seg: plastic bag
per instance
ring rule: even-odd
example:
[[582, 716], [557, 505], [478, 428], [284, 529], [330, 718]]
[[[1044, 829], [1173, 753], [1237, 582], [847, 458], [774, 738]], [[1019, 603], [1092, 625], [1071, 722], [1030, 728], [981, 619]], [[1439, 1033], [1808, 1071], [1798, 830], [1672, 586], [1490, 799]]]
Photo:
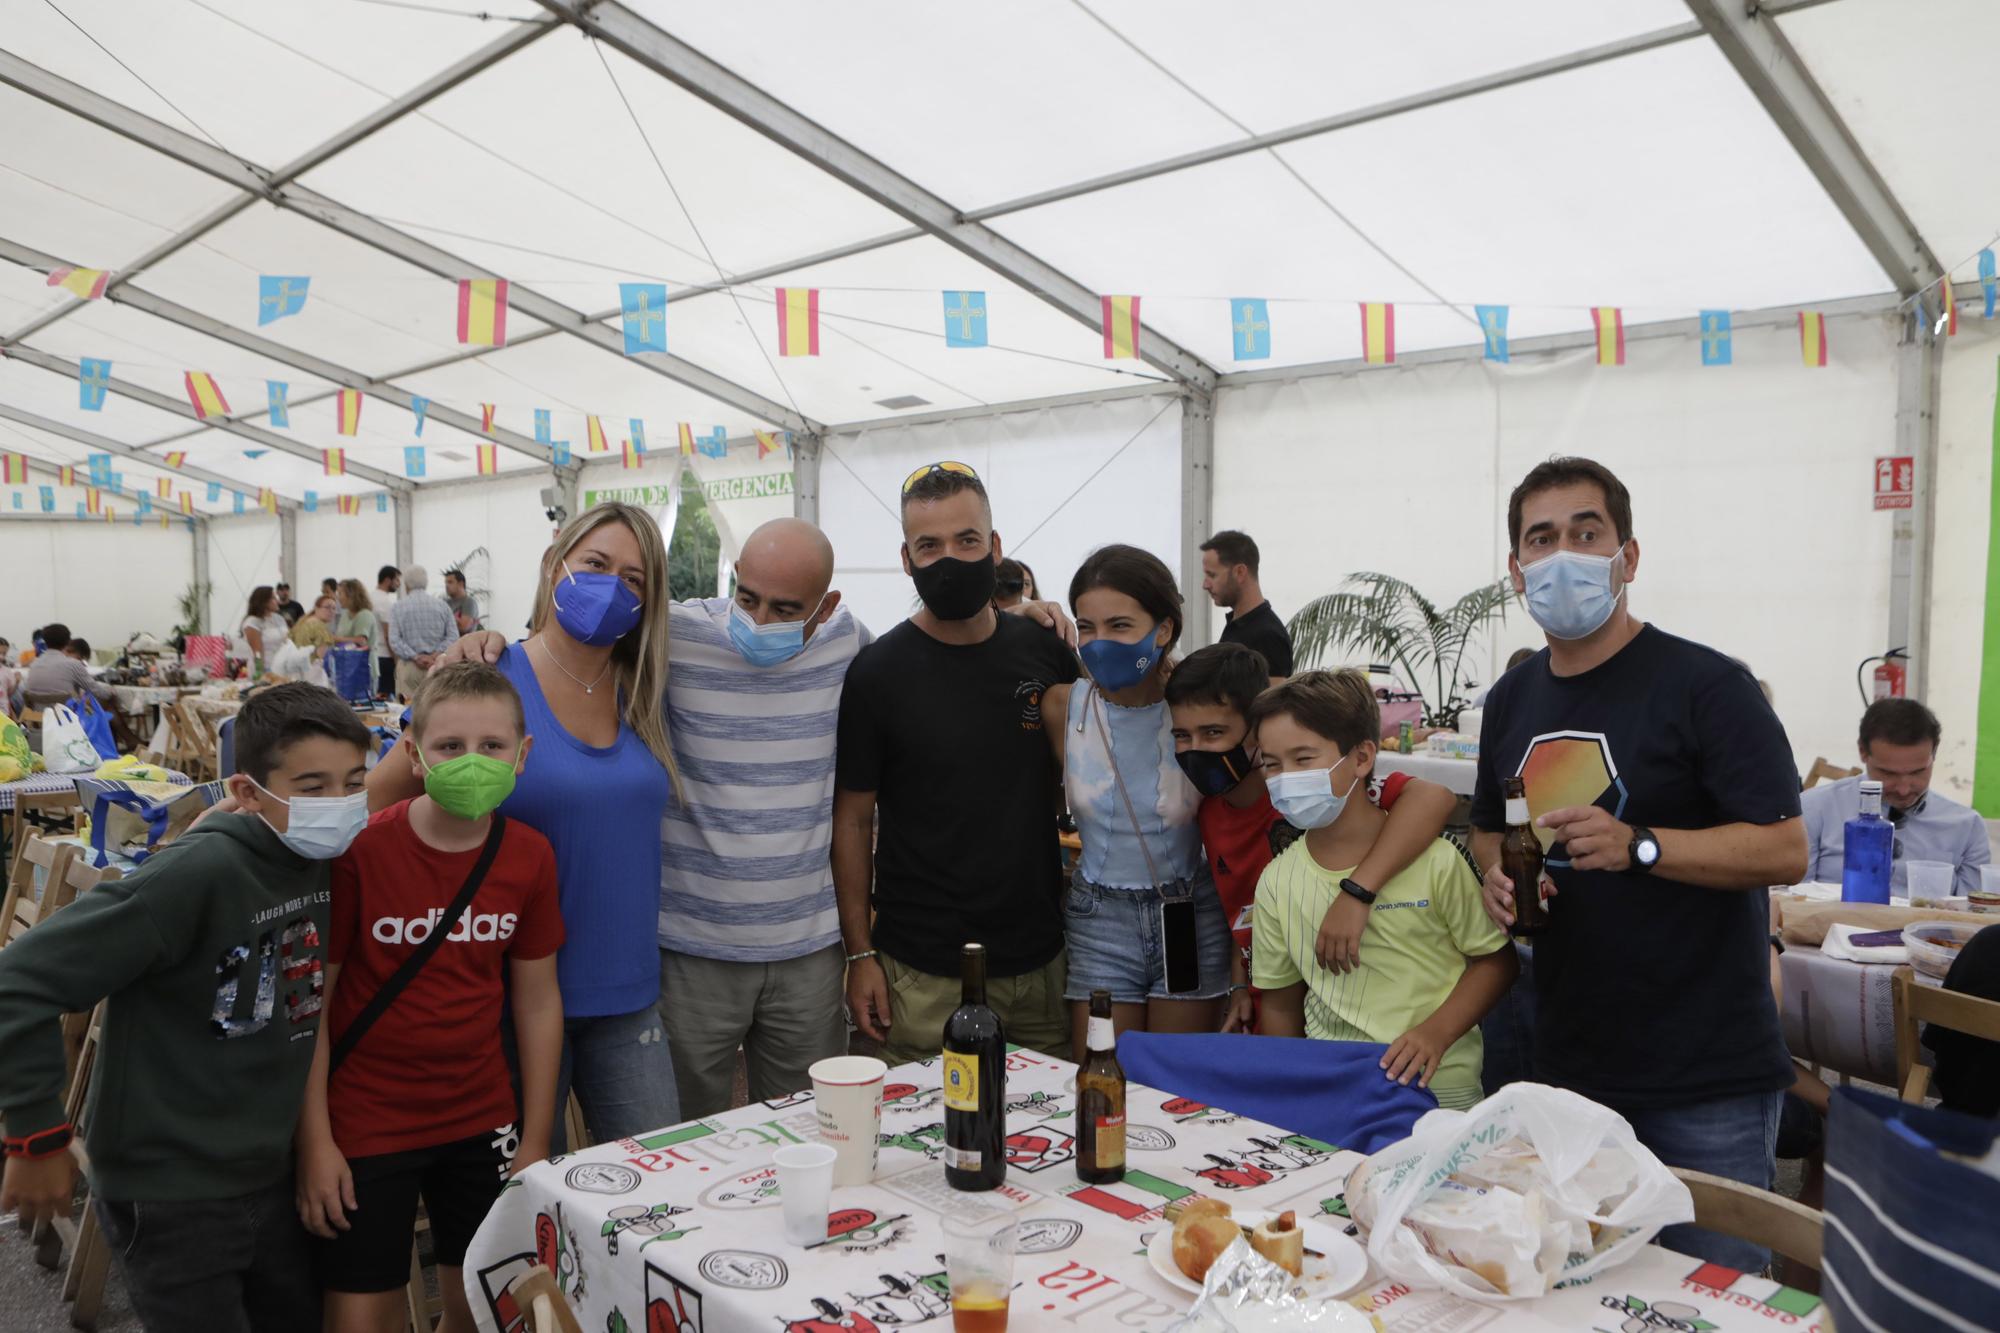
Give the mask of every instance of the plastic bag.
[[221, 782], [188, 786], [91, 778], [78, 781], [77, 791], [91, 820], [87, 839], [94, 854], [92, 865], [103, 869], [113, 853], [140, 863], [187, 828], [200, 813], [222, 800], [225, 794]]
[[107, 761], [118, 758], [120, 753], [113, 735], [110, 715], [93, 695], [85, 694], [78, 699], [75, 710], [81, 724], [95, 747], [100, 758]]
[[44, 711], [42, 727], [42, 751], [47, 772], [59, 774], [93, 772], [103, 760], [75, 711], [66, 705], [54, 705]]
[[286, 640], [265, 655], [264, 674], [276, 674], [291, 680], [301, 679], [311, 662], [310, 650]]
[[1410, 1139], [1380, 1151], [1354, 1170], [1345, 1193], [1354, 1220], [1366, 1231], [1370, 1259], [1390, 1277], [1482, 1299], [1543, 1297], [1559, 1281], [1581, 1279], [1624, 1261], [1665, 1226], [1694, 1220], [1690, 1191], [1637, 1138], [1622, 1116], [1577, 1094], [1539, 1084], [1515, 1082], [1468, 1111], [1434, 1110], [1420, 1119]]

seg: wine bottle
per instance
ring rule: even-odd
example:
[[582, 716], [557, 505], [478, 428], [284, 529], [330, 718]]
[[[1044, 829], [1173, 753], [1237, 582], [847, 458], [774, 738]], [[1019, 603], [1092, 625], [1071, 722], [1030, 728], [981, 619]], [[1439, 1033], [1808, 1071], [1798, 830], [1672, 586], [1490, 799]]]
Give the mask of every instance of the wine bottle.
[[1077, 1075], [1078, 1117], [1075, 1168], [1079, 1179], [1092, 1185], [1120, 1181], [1125, 1173], [1126, 1127], [1126, 1076], [1117, 1058], [1110, 991], [1092, 990], [1087, 1035], [1087, 1059]]
[[962, 1003], [948, 1018], [943, 1035], [943, 1087], [945, 1103], [945, 1176], [952, 1188], [969, 1191], [991, 1190], [1005, 1179], [1005, 1037], [999, 1017], [986, 1003], [986, 954], [983, 944], [967, 943], [962, 954]]

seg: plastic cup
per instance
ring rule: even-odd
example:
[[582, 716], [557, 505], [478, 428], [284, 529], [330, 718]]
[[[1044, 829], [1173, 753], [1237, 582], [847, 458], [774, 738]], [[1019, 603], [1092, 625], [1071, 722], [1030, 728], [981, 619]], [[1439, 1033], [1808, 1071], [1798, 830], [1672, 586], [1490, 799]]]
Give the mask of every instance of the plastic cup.
[[1980, 866], [1980, 879], [1981, 883], [1980, 892], [1987, 895], [2000, 895], [2000, 865], [1988, 864]]
[[838, 1154], [833, 1170], [833, 1183], [842, 1187], [871, 1182], [877, 1165], [883, 1088], [887, 1067], [882, 1060], [860, 1056], [840, 1056], [820, 1060], [809, 1067], [821, 1143], [831, 1146]]
[[798, 1245], [810, 1245], [826, 1240], [836, 1151], [826, 1144], [796, 1144], [777, 1149], [772, 1159], [777, 1175], [782, 1208], [784, 1233], [788, 1242]]
[[943, 1219], [946, 1264], [955, 1333], [1004, 1333], [1007, 1323], [1018, 1234], [1018, 1218], [1007, 1212], [985, 1212], [968, 1216], [948, 1215]]
[[1908, 894], [1913, 903], [1918, 898], [1937, 900], [1948, 898], [1952, 895], [1956, 867], [1953, 863], [1927, 860], [1910, 860], [1905, 863]]

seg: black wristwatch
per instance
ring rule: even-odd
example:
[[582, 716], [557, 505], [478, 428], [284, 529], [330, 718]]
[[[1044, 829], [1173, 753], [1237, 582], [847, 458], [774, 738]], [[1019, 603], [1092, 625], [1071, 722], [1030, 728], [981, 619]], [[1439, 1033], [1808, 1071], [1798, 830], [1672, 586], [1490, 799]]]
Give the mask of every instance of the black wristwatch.
[[1651, 830], [1635, 825], [1628, 851], [1632, 870], [1642, 873], [1650, 872], [1657, 866], [1661, 853], [1660, 845]]
[[1341, 879], [1338, 886], [1341, 891], [1358, 900], [1365, 905], [1373, 905], [1377, 898], [1377, 894], [1365, 888], [1350, 877]]

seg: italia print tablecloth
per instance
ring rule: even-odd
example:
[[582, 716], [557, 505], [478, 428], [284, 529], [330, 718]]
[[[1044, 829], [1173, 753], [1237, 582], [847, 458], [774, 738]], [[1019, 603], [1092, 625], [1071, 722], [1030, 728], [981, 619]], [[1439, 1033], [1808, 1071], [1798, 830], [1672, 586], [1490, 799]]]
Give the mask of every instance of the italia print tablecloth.
[[[484, 1333], [517, 1333], [524, 1325], [509, 1284], [536, 1261], [549, 1267], [589, 1333], [878, 1333], [917, 1324], [951, 1327], [940, 1218], [954, 1210], [1014, 1206], [1023, 1223], [1010, 1329], [1162, 1331], [1194, 1301], [1153, 1272], [1145, 1252], [1167, 1202], [1201, 1191], [1253, 1208], [1290, 1208], [1337, 1223], [1345, 1217], [1342, 1184], [1360, 1156], [1328, 1144], [1135, 1084], [1128, 1088], [1128, 1171], [1116, 1185], [1084, 1186], [1074, 1171], [1074, 1065], [1024, 1050], [1008, 1055], [1008, 1178], [1000, 1191], [963, 1195], [946, 1185], [942, 1167], [943, 1113], [937, 1060], [891, 1069], [885, 1086], [880, 1162], [872, 1183], [834, 1190], [829, 1242], [810, 1250], [785, 1242], [771, 1153], [784, 1144], [817, 1139], [810, 1093], [566, 1155], [535, 1166], [503, 1191], [468, 1252], [463, 1270], [475, 1318]], [[1372, 1278], [1353, 1298], [1391, 1333], [1476, 1329], [1735, 1330], [1814, 1327], [1815, 1299], [1657, 1249], [1612, 1274], [1529, 1305], [1489, 1307]]]

